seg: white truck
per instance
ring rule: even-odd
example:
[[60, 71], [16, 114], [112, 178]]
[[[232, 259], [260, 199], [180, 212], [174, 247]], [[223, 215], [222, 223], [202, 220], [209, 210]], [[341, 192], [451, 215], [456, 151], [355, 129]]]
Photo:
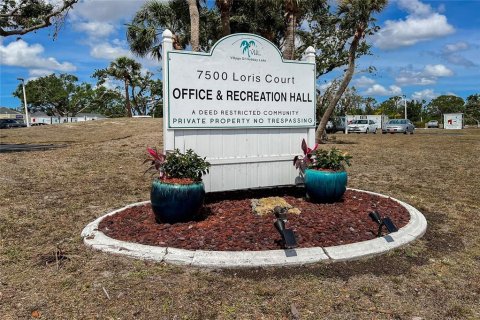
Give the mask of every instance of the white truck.
[[389, 121], [389, 117], [385, 115], [346, 115], [346, 121], [347, 125], [351, 123], [354, 120], [373, 120], [376, 124], [379, 130], [383, 130], [385, 126], [388, 121]]

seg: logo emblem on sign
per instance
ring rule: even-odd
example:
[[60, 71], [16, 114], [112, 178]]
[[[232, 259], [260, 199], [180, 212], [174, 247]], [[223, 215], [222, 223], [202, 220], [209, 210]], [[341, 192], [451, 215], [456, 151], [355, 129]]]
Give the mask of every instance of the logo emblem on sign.
[[242, 53], [243, 55], [247, 55], [248, 57], [255, 56], [260, 56], [259, 50], [257, 49], [257, 45], [255, 41], [253, 40], [246, 39], [242, 41], [240, 45], [240, 48], [242, 48]]

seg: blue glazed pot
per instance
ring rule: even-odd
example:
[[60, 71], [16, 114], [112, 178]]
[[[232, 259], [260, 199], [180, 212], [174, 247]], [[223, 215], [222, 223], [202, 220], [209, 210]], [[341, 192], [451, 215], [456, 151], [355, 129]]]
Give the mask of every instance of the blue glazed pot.
[[346, 190], [347, 182], [347, 175], [346, 171], [332, 172], [334, 171], [322, 171], [310, 169], [305, 169], [305, 175], [304, 182], [306, 190], [307, 196], [311, 201], [318, 202], [334, 202], [340, 200]]
[[152, 184], [151, 193], [151, 199], [152, 209], [155, 215], [155, 218], [158, 223], [172, 223], [189, 221], [193, 219], [203, 205], [205, 193], [204, 184], [201, 182], [185, 185], [186, 184], [171, 184], [162, 182], [157, 179], [155, 179]]

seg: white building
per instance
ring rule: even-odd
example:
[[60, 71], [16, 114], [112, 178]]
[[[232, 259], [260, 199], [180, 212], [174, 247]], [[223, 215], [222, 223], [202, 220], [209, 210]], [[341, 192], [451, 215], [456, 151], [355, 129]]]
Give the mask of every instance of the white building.
[[50, 116], [43, 112], [39, 111], [29, 114], [30, 122], [33, 124], [39, 123], [52, 124], [56, 124], [67, 123], [87, 121], [105, 119], [106, 117], [104, 115], [92, 113], [80, 113], [73, 117]]

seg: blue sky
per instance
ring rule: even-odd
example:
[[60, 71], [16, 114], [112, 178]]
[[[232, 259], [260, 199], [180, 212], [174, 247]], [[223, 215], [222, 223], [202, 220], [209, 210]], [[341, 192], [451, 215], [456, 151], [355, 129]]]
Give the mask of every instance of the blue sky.
[[[377, 18], [381, 31], [369, 40], [373, 45], [373, 55], [360, 58], [358, 62], [358, 69], [362, 70], [371, 65], [375, 66], [377, 70], [374, 74], [357, 73], [351, 83], [361, 95], [374, 97], [380, 102], [394, 95], [405, 95], [409, 99], [430, 99], [443, 94], [453, 94], [464, 98], [475, 93], [480, 93], [480, 0], [459, 1], [451, 0], [447, 1], [391, 0], [388, 6]], [[0, 106], [16, 108], [21, 102], [11, 94], [19, 83], [18, 78], [32, 79], [52, 73], [70, 73], [75, 75], [82, 81], [96, 83], [90, 76], [97, 69], [105, 68], [115, 58], [123, 55], [132, 56], [125, 40], [125, 25], [146, 0], [82, 0], [71, 11], [57, 39], [53, 40], [50, 35], [54, 30], [44, 29], [24, 36], [18, 40], [14, 37], [0, 38]], [[148, 59], [137, 59], [147, 69], [155, 73], [159, 78], [159, 62]], [[339, 70], [319, 79], [319, 85], [328, 84], [331, 79], [339, 75]]]

